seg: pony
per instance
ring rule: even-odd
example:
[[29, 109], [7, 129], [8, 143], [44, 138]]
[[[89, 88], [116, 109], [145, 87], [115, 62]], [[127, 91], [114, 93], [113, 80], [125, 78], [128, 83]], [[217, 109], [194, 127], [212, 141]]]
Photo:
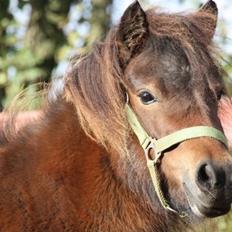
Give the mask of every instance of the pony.
[[[25, 124], [14, 133], [12, 119], [2, 130], [0, 140], [0, 231], [68, 231], [105, 232], [142, 231], [146, 232], [185, 231], [207, 218], [220, 216], [229, 212], [232, 199], [232, 180], [231, 176], [232, 160], [222, 133], [222, 125], [218, 116], [219, 100], [224, 96], [224, 87], [222, 77], [223, 71], [217, 61], [217, 57], [212, 41], [216, 26], [218, 10], [216, 4], [210, 0], [196, 12], [187, 14], [176, 14], [160, 13], [155, 9], [143, 10], [138, 1], [131, 4], [124, 13], [119, 24], [110, 30], [105, 40], [96, 44], [90, 53], [80, 59], [73, 59], [63, 80], [63, 85], [52, 99], [48, 97], [38, 116]], [[163, 151], [156, 169], [159, 175], [159, 191], [155, 191], [152, 180], [147, 169], [144, 151], [139, 141], [140, 135], [133, 129], [126, 110], [129, 107], [146, 133], [155, 140], [186, 128], [206, 126], [217, 132], [221, 139], [216, 136], [200, 136], [175, 143]], [[160, 192], [173, 211], [163, 208], [160, 199]], [[149, 160], [157, 155], [155, 147], [147, 153]], [[185, 212], [185, 217], [180, 217], [179, 212]]]

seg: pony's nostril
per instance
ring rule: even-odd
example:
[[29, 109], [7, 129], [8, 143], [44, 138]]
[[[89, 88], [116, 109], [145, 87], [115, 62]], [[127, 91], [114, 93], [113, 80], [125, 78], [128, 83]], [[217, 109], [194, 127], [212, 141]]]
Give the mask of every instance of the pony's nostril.
[[214, 164], [208, 163], [204, 163], [199, 166], [197, 173], [197, 183], [200, 189], [203, 190], [208, 190], [219, 189], [225, 186], [225, 179], [226, 179], [225, 175], [225, 171], [221, 168], [213, 165]]
[[201, 182], [208, 182], [210, 177], [209, 178], [210, 172], [209, 168], [207, 168], [207, 164], [202, 165], [199, 169], [198, 174], [198, 180]]

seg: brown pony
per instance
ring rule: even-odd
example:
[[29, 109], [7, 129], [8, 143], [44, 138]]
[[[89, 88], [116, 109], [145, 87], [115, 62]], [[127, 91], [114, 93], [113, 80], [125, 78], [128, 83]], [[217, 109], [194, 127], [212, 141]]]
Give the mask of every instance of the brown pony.
[[183, 142], [165, 151], [160, 167], [162, 190], [173, 208], [187, 212], [187, 217], [183, 218], [162, 208], [158, 200], [145, 164], [144, 152], [129, 125], [125, 110], [126, 96], [128, 94], [130, 104], [147, 133], [153, 137], [159, 138], [183, 128], [199, 125], [210, 126], [222, 130], [218, 115], [218, 101], [223, 93], [223, 86], [220, 66], [216, 63], [211, 40], [214, 34], [217, 18], [217, 7], [213, 1], [209, 1], [198, 12], [186, 15], [159, 13], [155, 10], [143, 11], [138, 2], [133, 3], [125, 12], [118, 26], [111, 29], [105, 41], [96, 45], [91, 53], [80, 60], [73, 60], [64, 80], [64, 87], [53, 100], [49, 100], [40, 116], [15, 133], [5, 131], [0, 138], [0, 230], [5, 232], [28, 231], [130, 232], [139, 231], [149, 232], [158, 231], [185, 231], [203, 218], [220, 216], [230, 211], [232, 183], [231, 172], [232, 160], [226, 147], [218, 141], [210, 138], [198, 138]]

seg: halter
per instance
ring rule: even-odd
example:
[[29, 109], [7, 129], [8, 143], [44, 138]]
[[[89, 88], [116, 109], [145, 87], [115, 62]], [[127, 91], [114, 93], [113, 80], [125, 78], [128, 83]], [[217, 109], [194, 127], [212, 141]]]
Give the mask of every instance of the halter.
[[[226, 138], [224, 134], [216, 128], [205, 126], [196, 126], [182, 129], [163, 137], [159, 139], [153, 138], [149, 136], [138, 120], [134, 112], [127, 102], [126, 106], [126, 110], [129, 123], [131, 127], [138, 139], [140, 144], [143, 148], [147, 163], [147, 164], [154, 188], [160, 202], [163, 207], [167, 210], [177, 214], [181, 217], [187, 216], [187, 212], [179, 212], [171, 207], [165, 198], [161, 188], [160, 179], [158, 169], [158, 167], [161, 162], [161, 158], [165, 150], [177, 144], [187, 140], [202, 137], [209, 137], [217, 140], [223, 143], [228, 148], [228, 143]], [[150, 150], [153, 150], [155, 154], [155, 158], [154, 159], [149, 156]]]

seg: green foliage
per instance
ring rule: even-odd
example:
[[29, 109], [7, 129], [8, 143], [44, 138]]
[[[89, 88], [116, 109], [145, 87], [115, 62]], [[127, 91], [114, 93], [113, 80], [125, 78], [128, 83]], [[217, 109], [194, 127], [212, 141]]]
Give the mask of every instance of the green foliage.
[[[56, 0], [19, 0], [17, 5], [13, 10], [9, 10], [10, 0], [0, 0], [0, 85], [0, 110], [5, 105], [12, 101], [15, 95], [20, 91], [22, 87], [26, 87], [33, 83], [42, 82], [49, 82], [53, 72], [59, 63], [69, 57], [74, 48], [78, 52], [86, 51], [93, 42], [105, 35], [110, 23], [111, 0], [98, 0], [88, 1], [68, 0], [64, 1]], [[32, 12], [27, 12], [27, 20], [26, 24], [16, 20], [16, 12], [25, 11], [28, 9]], [[70, 13], [72, 9], [80, 17], [75, 21], [70, 20]], [[83, 36], [83, 32], [79, 29], [88, 24], [90, 25], [87, 32]], [[75, 24], [77, 26], [71, 30], [65, 30], [69, 23]]]

